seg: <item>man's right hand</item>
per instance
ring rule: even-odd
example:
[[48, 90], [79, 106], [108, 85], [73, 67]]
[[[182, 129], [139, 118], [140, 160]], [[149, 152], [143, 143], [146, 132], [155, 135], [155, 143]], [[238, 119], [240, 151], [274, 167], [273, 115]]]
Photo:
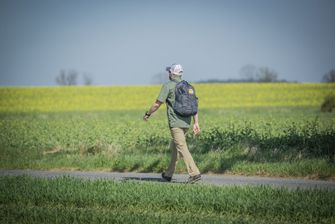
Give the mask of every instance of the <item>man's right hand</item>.
[[148, 121], [148, 120], [150, 116], [151, 115], [147, 112], [145, 112], [145, 114], [143, 118], [144, 121]]

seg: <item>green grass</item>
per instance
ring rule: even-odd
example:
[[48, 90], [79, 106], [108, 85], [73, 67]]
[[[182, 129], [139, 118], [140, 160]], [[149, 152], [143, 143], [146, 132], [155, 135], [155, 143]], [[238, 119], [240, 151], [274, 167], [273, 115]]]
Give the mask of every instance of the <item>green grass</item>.
[[0, 223], [7, 223], [207, 223], [303, 223], [335, 223], [335, 191], [322, 189], [294, 189], [246, 186], [242, 187], [220, 187], [208, 185], [192, 185], [129, 181], [119, 182], [104, 180], [89, 181], [66, 177], [51, 179], [42, 179], [20, 176], [22, 177], [0, 177]]
[[[148, 123], [142, 121], [142, 111], [103, 112], [70, 112], [48, 113], [0, 113], [0, 168], [7, 168], [99, 170], [129, 171], [142, 172], [161, 172], [167, 167], [170, 155], [169, 146], [170, 135], [168, 130], [165, 112], [162, 108]], [[269, 108], [204, 110], [200, 111], [200, 123], [202, 130], [201, 135], [196, 137], [189, 133], [188, 138], [189, 147], [201, 172], [255, 175], [306, 177], [312, 178], [333, 179], [335, 175], [334, 153], [335, 137], [334, 113], [320, 113], [317, 108], [310, 107], [302, 108]], [[186, 172], [183, 162], [178, 162], [176, 172]]]

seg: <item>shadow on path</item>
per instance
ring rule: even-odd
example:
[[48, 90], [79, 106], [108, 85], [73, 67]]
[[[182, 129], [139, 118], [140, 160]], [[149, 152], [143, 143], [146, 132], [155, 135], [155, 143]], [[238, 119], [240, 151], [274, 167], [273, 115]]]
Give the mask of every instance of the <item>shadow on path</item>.
[[172, 179], [171, 182], [169, 182], [161, 178], [157, 178], [145, 177], [141, 178], [143, 177], [126, 177], [122, 178], [123, 181], [132, 180], [141, 181], [158, 182], [171, 184], [169, 183], [184, 183], [186, 182], [182, 181], [176, 179]]

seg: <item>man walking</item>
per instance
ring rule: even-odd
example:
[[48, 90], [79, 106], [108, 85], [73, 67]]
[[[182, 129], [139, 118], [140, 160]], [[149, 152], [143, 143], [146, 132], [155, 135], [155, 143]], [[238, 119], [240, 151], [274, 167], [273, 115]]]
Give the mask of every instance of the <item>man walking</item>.
[[171, 160], [167, 170], [162, 173], [162, 178], [167, 181], [171, 181], [176, 166], [176, 162], [178, 158], [178, 154], [182, 157], [186, 165], [188, 173], [190, 176], [187, 182], [189, 183], [193, 183], [201, 179], [200, 172], [195, 163], [188, 149], [186, 141], [186, 131], [190, 128], [191, 122], [192, 117], [194, 122], [193, 126], [193, 130], [194, 134], [198, 134], [200, 131], [198, 120], [198, 112], [194, 115], [188, 116], [182, 116], [175, 112], [173, 106], [175, 102], [175, 93], [176, 85], [182, 81], [181, 77], [183, 73], [183, 67], [179, 64], [174, 64], [166, 68], [169, 73], [169, 81], [162, 86], [160, 93], [157, 99], [150, 109], [145, 114], [143, 119], [147, 121], [151, 115], [160, 107], [162, 103], [167, 103], [167, 112], [168, 122], [172, 138], [170, 144], [170, 148], [172, 152], [171, 156]]

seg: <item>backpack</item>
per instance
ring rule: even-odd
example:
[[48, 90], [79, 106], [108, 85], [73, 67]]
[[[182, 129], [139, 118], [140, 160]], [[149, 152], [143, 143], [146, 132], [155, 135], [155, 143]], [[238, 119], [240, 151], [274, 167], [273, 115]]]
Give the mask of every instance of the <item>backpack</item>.
[[181, 116], [186, 117], [192, 116], [198, 113], [198, 99], [195, 94], [195, 90], [193, 86], [188, 83], [188, 82], [184, 80], [180, 82], [179, 81], [176, 85], [175, 92], [175, 102], [173, 106], [173, 109], [175, 113]]

